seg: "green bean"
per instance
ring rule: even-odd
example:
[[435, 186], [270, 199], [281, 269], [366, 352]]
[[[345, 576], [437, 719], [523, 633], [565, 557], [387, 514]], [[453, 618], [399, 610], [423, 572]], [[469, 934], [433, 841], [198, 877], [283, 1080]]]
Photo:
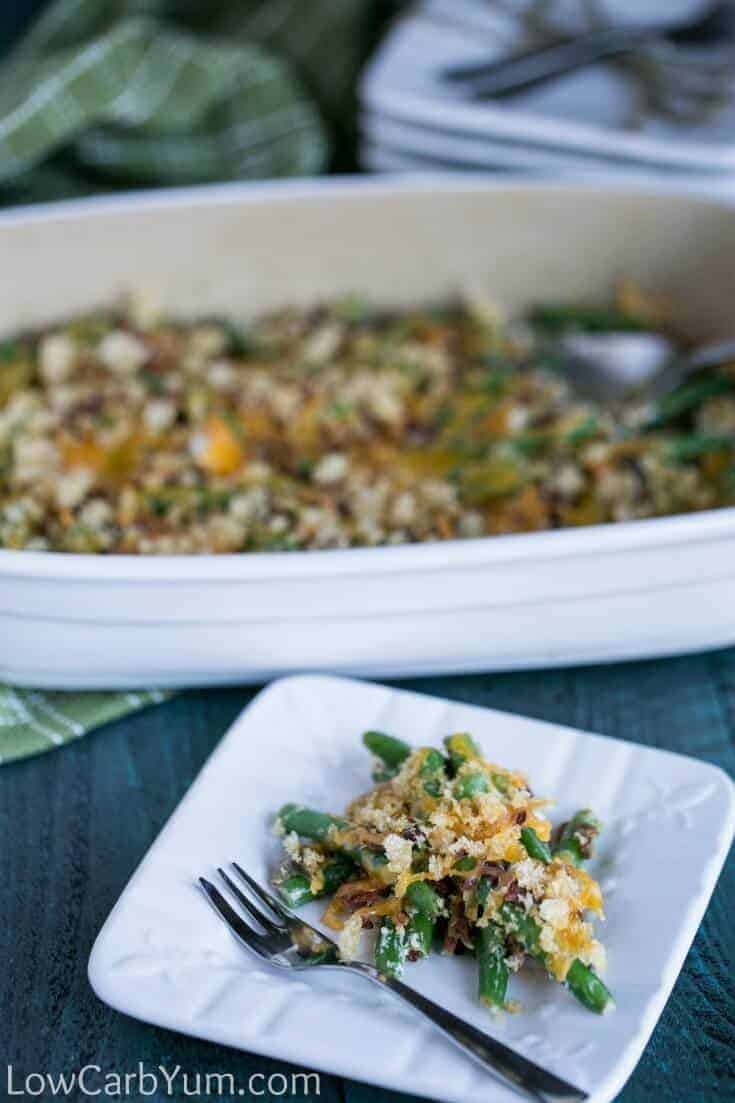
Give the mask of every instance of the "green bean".
[[466, 733], [458, 733], [445, 737], [444, 744], [448, 752], [451, 766], [455, 773], [465, 761], [480, 757], [480, 749], [470, 735]]
[[698, 407], [707, 399], [735, 389], [735, 380], [726, 375], [715, 374], [688, 380], [661, 397], [655, 405], [653, 415], [646, 426], [648, 428], [661, 425], [676, 419]]
[[425, 881], [414, 881], [409, 886], [405, 895], [406, 902], [416, 911], [434, 918], [443, 912], [443, 901], [437, 892]]
[[540, 839], [535, 830], [531, 827], [523, 827], [521, 830], [521, 840], [529, 856], [529, 857], [547, 864], [552, 860], [552, 855], [548, 844]]
[[430, 776], [445, 770], [446, 763], [444, 758], [439, 751], [429, 747], [426, 753], [420, 769], [420, 773], [422, 777]]
[[469, 799], [478, 794], [488, 792], [489, 788], [489, 783], [485, 774], [480, 772], [475, 772], [462, 775], [455, 783], [453, 789], [453, 794], [456, 799]]
[[368, 873], [375, 873], [388, 864], [388, 859], [384, 852], [374, 851], [367, 847], [358, 847], [350, 851], [344, 851], [360, 863]]
[[[571, 993], [586, 1007], [598, 1013], [603, 1012], [608, 1005], [614, 1003], [612, 995], [594, 971], [576, 958], [567, 972], [565, 982]], [[506, 902], [500, 909], [500, 918], [506, 930], [514, 935], [527, 953], [546, 965], [546, 956], [540, 945], [540, 928], [537, 922], [525, 912], [522, 906]]]
[[593, 416], [589, 416], [575, 427], [564, 434], [563, 438], [563, 442], [569, 445], [575, 446], [583, 444], [596, 435], [600, 430], [600, 424], [598, 419]]
[[646, 323], [642, 318], [620, 310], [602, 308], [591, 304], [542, 304], [533, 308], [530, 313], [530, 322], [550, 335], [562, 335], [571, 331], [591, 333], [627, 332], [640, 332], [646, 328]]
[[234, 325], [230, 324], [228, 327], [229, 354], [234, 357], [241, 358], [252, 354], [257, 351], [257, 346], [242, 329]]
[[313, 900], [334, 893], [339, 886], [355, 874], [356, 868], [353, 862], [345, 856], [337, 855], [324, 863], [323, 872], [324, 882], [322, 888], [316, 892], [311, 891], [311, 879], [306, 873], [295, 873], [283, 880], [278, 886], [278, 892], [288, 907], [297, 908]]
[[505, 961], [505, 936], [500, 927], [492, 923], [478, 929], [475, 939], [475, 949], [478, 965], [478, 992], [480, 1000], [492, 1007], [503, 1007], [506, 999], [509, 977], [509, 971]]
[[584, 964], [576, 958], [568, 970], [565, 982], [571, 993], [586, 1007], [595, 1013], [602, 1014], [610, 1005], [614, 1005], [614, 1000], [610, 992], [599, 977], [590, 966]]
[[430, 854], [428, 843], [425, 839], [413, 844], [411, 867], [411, 873], [427, 873]]
[[559, 442], [565, 445], [573, 447], [583, 444], [599, 433], [600, 429], [599, 420], [590, 415], [572, 429], [560, 434], [549, 431], [540, 431], [522, 434], [510, 439], [508, 443], [515, 450], [526, 456], [533, 456], [545, 449], [550, 448]]
[[406, 948], [404, 934], [396, 926], [392, 919], [386, 918], [381, 925], [376, 946], [375, 957], [376, 966], [381, 973], [394, 977], [400, 977], [403, 972]]
[[441, 795], [442, 789], [442, 782], [437, 778], [430, 778], [423, 783], [423, 789], [426, 794], [427, 795], [433, 798], [437, 798]]
[[544, 449], [548, 448], [553, 444], [554, 440], [553, 434], [549, 432], [524, 433], [509, 440], [510, 447], [524, 456], [534, 456]]
[[390, 735], [377, 731], [369, 730], [362, 735], [363, 744], [381, 762], [374, 772], [374, 779], [381, 781], [387, 780], [398, 772], [401, 765], [411, 753], [411, 747], [404, 742]]
[[307, 874], [297, 873], [288, 877], [277, 886], [279, 894], [286, 905], [293, 909], [297, 908], [315, 899], [317, 894], [311, 892], [311, 879]]
[[409, 961], [417, 956], [427, 956], [431, 951], [435, 930], [435, 920], [428, 915], [418, 911], [409, 917], [406, 932], [406, 948]]
[[577, 866], [581, 865], [584, 860], [589, 857], [592, 841], [599, 833], [601, 825], [599, 821], [589, 809], [582, 809], [575, 813], [573, 817], [562, 827], [552, 848], [552, 855]]
[[543, 959], [544, 955], [539, 942], [541, 930], [537, 922], [525, 910], [521, 905], [507, 902], [500, 907], [499, 916], [506, 930], [514, 935], [521, 944], [526, 952], [535, 957]]
[[440, 796], [446, 779], [446, 762], [444, 758], [439, 752], [432, 748], [427, 751], [420, 769], [420, 775], [423, 779], [423, 789], [426, 794], [435, 798]]
[[430, 952], [434, 936], [436, 918], [443, 910], [443, 903], [441, 898], [429, 884], [424, 881], [411, 882], [406, 892], [405, 899], [410, 914], [406, 938], [408, 954], [417, 954], [424, 957]]
[[486, 877], [481, 877], [478, 882], [475, 891], [475, 900], [478, 911], [478, 916], [483, 913], [487, 905], [493, 884], [490, 878]]
[[681, 462], [695, 460], [703, 456], [719, 452], [727, 452], [735, 450], [735, 439], [726, 437], [701, 434], [690, 434], [692, 435], [678, 437], [668, 441], [665, 446], [665, 455], [671, 460]]
[[333, 964], [338, 964], [339, 960], [338, 950], [336, 946], [331, 946], [315, 952], [312, 951], [299, 949], [299, 957], [303, 959], [305, 964], [311, 966], [321, 965], [326, 963]]
[[294, 832], [298, 835], [322, 842], [328, 841], [328, 836], [331, 829], [342, 829], [348, 826], [345, 821], [329, 814], [321, 812], [291, 803], [283, 806], [278, 814], [278, 818], [286, 833]]
[[9, 339], [0, 342], [0, 361], [5, 362], [9, 362], [17, 359], [24, 354], [26, 350], [20, 341], [13, 339]]
[[514, 447], [516, 442], [507, 442], [504, 455], [489, 456], [483, 460], [472, 463], [466, 463], [455, 471], [461, 500], [466, 505], [481, 507], [515, 492], [530, 480], [526, 465], [523, 462], [523, 451]]
[[294, 831], [301, 836], [322, 842], [327, 846], [347, 856], [371, 874], [387, 864], [388, 859], [384, 853], [362, 846], [336, 845], [331, 836], [332, 829], [341, 830], [350, 827], [347, 822], [331, 815], [294, 804], [286, 804], [281, 808], [278, 818], [286, 832]]

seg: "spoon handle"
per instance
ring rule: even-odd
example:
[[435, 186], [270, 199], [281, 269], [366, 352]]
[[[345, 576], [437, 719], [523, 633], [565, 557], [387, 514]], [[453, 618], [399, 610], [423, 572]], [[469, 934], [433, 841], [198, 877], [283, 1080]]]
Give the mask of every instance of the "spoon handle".
[[735, 362], [735, 338], [721, 342], [704, 345], [694, 351], [688, 358], [687, 369], [691, 371], [720, 366], [730, 362]]

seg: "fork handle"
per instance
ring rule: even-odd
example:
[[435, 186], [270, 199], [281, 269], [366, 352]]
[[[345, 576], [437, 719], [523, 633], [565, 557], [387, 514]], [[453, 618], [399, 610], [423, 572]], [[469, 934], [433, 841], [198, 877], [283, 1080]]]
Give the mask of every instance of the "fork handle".
[[399, 980], [385, 975], [367, 963], [351, 962], [343, 966], [387, 989], [407, 1003], [417, 1012], [428, 1020], [456, 1045], [493, 1075], [515, 1090], [525, 1093], [540, 1103], [581, 1103], [589, 1097], [572, 1085], [562, 1080], [422, 995]]
[[445, 78], [478, 98], [494, 96], [531, 87], [599, 61], [636, 48], [660, 34], [660, 30], [647, 27], [610, 27], [596, 30], [543, 47], [523, 52], [495, 62], [474, 64], [448, 69], [444, 74]]

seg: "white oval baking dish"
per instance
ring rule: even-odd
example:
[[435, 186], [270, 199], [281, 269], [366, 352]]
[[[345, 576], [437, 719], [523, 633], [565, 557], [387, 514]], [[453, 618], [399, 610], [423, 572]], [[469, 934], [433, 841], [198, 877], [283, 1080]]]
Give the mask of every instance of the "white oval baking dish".
[[[594, 662], [703, 649], [735, 642], [735, 509], [694, 515], [565, 531], [389, 548], [214, 557], [103, 557], [0, 551], [0, 678], [20, 685], [59, 688], [169, 686], [260, 680], [292, 670], [324, 669], [383, 675]], [[735, 268], [735, 208], [715, 201], [632, 187], [501, 182], [452, 176], [394, 181], [349, 180], [230, 186], [69, 203], [0, 216], [3, 264], [0, 333], [47, 321], [108, 300], [127, 288], [141, 285], [163, 292], [167, 307], [181, 314], [229, 313], [241, 318], [287, 302], [302, 304], [356, 290], [383, 304], [399, 304], [441, 298], [468, 284], [484, 286], [513, 311], [541, 298], [604, 298], [621, 272], [676, 298], [691, 334], [724, 338], [734, 332], [731, 273]]]

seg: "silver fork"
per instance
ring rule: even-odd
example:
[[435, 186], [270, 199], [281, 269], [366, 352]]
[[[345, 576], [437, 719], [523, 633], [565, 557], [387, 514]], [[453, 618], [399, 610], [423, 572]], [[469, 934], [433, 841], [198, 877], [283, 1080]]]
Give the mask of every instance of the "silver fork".
[[258, 906], [221, 867], [218, 872], [224, 883], [250, 919], [246, 920], [208, 879], [200, 877], [199, 882], [211, 904], [239, 941], [260, 959], [280, 968], [300, 970], [321, 966], [354, 972], [396, 995], [427, 1019], [455, 1044], [493, 1076], [521, 1094], [540, 1103], [581, 1103], [589, 1097], [584, 1092], [555, 1076], [412, 989], [399, 980], [381, 973], [372, 965], [360, 961], [341, 962], [335, 943], [307, 923], [291, 914], [271, 893], [264, 889], [234, 861], [231, 868], [262, 906]]

